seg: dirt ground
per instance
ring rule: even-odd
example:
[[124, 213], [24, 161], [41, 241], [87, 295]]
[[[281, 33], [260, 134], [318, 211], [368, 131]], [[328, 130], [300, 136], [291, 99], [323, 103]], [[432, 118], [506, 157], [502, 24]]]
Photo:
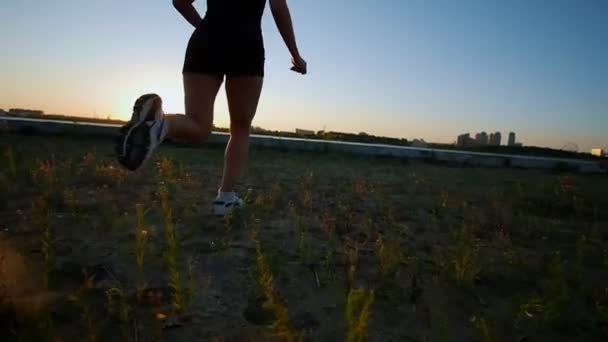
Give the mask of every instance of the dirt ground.
[[607, 341], [608, 331], [608, 177], [524, 170], [460, 167], [392, 159], [253, 149], [245, 176], [237, 189], [248, 205], [224, 219], [211, 216], [210, 209], [221, 174], [223, 150], [215, 146], [186, 147], [166, 146], [140, 171], [133, 173], [121, 169], [113, 158], [111, 140], [0, 134], [0, 341], [527, 341]]

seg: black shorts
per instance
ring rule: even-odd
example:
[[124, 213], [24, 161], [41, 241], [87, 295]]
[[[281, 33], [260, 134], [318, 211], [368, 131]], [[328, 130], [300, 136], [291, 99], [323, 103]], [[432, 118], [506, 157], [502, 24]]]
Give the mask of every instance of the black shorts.
[[244, 28], [234, 29], [227, 29], [220, 26], [214, 26], [204, 21], [193, 33], [188, 44], [182, 73], [199, 73], [215, 75], [255, 76], [264, 77], [265, 53], [261, 30]]

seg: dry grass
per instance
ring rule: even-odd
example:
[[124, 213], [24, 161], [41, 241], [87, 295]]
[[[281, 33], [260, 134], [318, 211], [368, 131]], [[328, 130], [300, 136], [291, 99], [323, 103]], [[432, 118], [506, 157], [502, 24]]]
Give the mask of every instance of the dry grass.
[[[65, 138], [1, 135], [0, 141], [4, 155], [0, 173], [0, 340], [91, 340], [189, 341], [196, 340], [243, 341], [405, 341], [466, 340], [601, 341], [608, 338], [608, 181], [604, 177], [517, 170], [460, 168], [387, 159], [308, 153], [288, 153], [254, 149], [241, 187], [247, 208], [221, 220], [211, 215], [209, 209], [221, 172], [223, 150], [209, 147], [194, 149], [163, 147], [160, 155], [137, 173], [126, 172], [110, 157], [111, 142], [91, 139], [87, 144]], [[43, 144], [48, 148], [44, 155], [35, 147]]]
[[371, 310], [371, 306], [374, 300], [374, 292], [361, 289], [351, 289], [348, 293], [345, 311], [346, 333], [345, 341], [350, 342], [361, 342], [366, 341], [367, 331], [369, 324]]

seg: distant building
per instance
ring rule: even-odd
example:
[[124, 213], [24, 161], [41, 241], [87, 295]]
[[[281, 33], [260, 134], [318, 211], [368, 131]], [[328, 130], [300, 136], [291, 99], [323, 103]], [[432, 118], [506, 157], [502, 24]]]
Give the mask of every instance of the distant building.
[[496, 132], [491, 134], [490, 133], [489, 144], [489, 145], [496, 146], [500, 146], [501, 144], [501, 134], [500, 132]]
[[462, 147], [466, 147], [471, 146], [475, 144], [475, 140], [471, 138], [469, 133], [465, 133], [467, 134], [462, 134], [457, 137], [457, 146]]
[[457, 140], [456, 145], [459, 146], [465, 146], [468, 140], [469, 138], [470, 140], [470, 134], [468, 133], [466, 134], [462, 134], [457, 137]]
[[591, 154], [595, 156], [602, 157], [606, 157], [607, 155], [606, 151], [600, 148], [594, 148], [592, 149], [591, 150]]
[[8, 115], [10, 116], [23, 117], [39, 117], [44, 115], [44, 112], [40, 110], [23, 109], [19, 108], [12, 108], [14, 109], [9, 109]]
[[0, 115], [6, 115], [7, 114], [6, 111], [5, 111], [2, 109], [0, 109]]
[[515, 146], [516, 142], [516, 136], [515, 132], [510, 132], [508, 138], [508, 146]]
[[488, 143], [488, 136], [486, 132], [484, 131], [485, 132], [477, 133], [475, 139], [475, 140], [478, 145], [487, 145]]
[[299, 135], [315, 135], [315, 131], [302, 129], [296, 128], [295, 131], [296, 134]]
[[415, 139], [411, 142], [411, 146], [414, 147], [424, 148], [428, 147], [428, 145], [425, 141], [424, 139]]

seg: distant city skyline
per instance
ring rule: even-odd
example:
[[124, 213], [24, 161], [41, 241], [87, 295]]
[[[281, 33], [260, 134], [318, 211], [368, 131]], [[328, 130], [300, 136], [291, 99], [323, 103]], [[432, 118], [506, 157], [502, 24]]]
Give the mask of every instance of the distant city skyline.
[[[597, 148], [608, 149], [608, 31], [608, 1], [529, 0], [466, 0], [458, 1], [424, 0], [334, 1], [308, 0], [290, 2], [300, 49], [309, 63], [310, 74], [303, 78], [289, 71], [289, 57], [267, 9], [263, 25], [267, 56], [265, 87], [254, 125], [274, 130], [321, 129], [411, 139], [420, 138], [433, 142], [452, 143], [459, 132], [487, 130], [516, 133], [525, 144], [558, 148], [575, 143], [582, 152]], [[183, 113], [181, 70], [185, 47], [192, 30], [166, 0], [96, 1], [55, 0], [51, 1], [0, 1], [0, 39], [3, 43], [3, 52], [0, 56], [0, 108], [30, 107], [51, 113], [128, 119], [134, 99], [146, 91], [162, 94], [166, 112]], [[228, 117], [225, 96], [221, 92], [216, 109], [216, 125], [228, 127]], [[205, 0], [194, 3], [204, 14]]]
[[[454, 144], [458, 146], [468, 146], [475, 145], [482, 146], [486, 145], [491, 146], [523, 146], [523, 143], [516, 141], [516, 132], [510, 132], [508, 136], [508, 140], [506, 144], [502, 144], [502, 135], [500, 131], [488, 133], [484, 131], [475, 133], [475, 138], [471, 138], [470, 133], [465, 133], [459, 134], [455, 140], [449, 143], [445, 142], [438, 142], [428, 141], [432, 143]], [[28, 108], [10, 108], [6, 109], [0, 108], [0, 114], [4, 113], [8, 114], [13, 111], [20, 115], [34, 114], [37, 115], [52, 115], [71, 116], [78, 117], [78, 115], [68, 115], [60, 113], [47, 113], [43, 110]], [[282, 131], [299, 133], [305, 135], [312, 135], [319, 131], [327, 131], [325, 127], [319, 130], [294, 127], [290, 129], [282, 129]], [[594, 153], [589, 151], [597, 150], [597, 147], [593, 147], [587, 150], [581, 149], [575, 143], [569, 142], [560, 148], [552, 147], [558, 149], [571, 149], [572, 146], [576, 146], [577, 151], [585, 153]], [[118, 118], [109, 116], [83, 116], [99, 119], [107, 119], [120, 120], [125, 118]], [[404, 138], [414, 142], [421, 142], [426, 144], [424, 137], [419, 138], [397, 137], [390, 138]], [[335, 130], [338, 132], [363, 135], [370, 135], [366, 132], [355, 132], [341, 131]], [[268, 130], [278, 130], [275, 129], [253, 125], [257, 127]], [[372, 135], [381, 136], [383, 135], [373, 134]], [[536, 145], [527, 145], [531, 147]], [[545, 146], [536, 146], [539, 147], [547, 147]], [[601, 150], [604, 151], [603, 147]]]
[[[523, 146], [523, 143], [516, 140], [516, 136], [517, 136], [515, 132], [509, 132], [508, 137], [506, 144], [502, 144], [502, 134], [500, 131], [492, 132], [489, 134], [485, 131], [475, 133], [475, 138], [471, 138], [471, 133], [462, 133], [457, 136], [455, 144], [458, 146], [466, 147], [469, 146], [504, 146], [519, 147]], [[527, 146], [533, 146], [532, 144]], [[587, 152], [585, 151], [579, 151], [582, 152]]]
[[508, 141], [507, 145], [510, 146], [515, 146], [516, 142], [516, 133], [514, 132], [510, 132], [508, 137]]
[[[510, 132], [506, 144], [502, 145], [501, 132], [496, 132], [488, 134], [484, 131], [475, 134], [475, 139], [471, 138], [470, 133], [466, 133], [458, 135], [456, 140], [453, 144], [460, 147], [487, 146], [500, 146], [523, 147], [523, 143], [516, 141], [516, 132]], [[44, 120], [45, 115], [52, 120], [70, 120], [65, 117], [70, 117], [79, 118], [87, 122], [91, 119], [103, 121], [108, 120], [115, 122], [120, 119], [109, 117], [104, 118], [97, 117], [75, 116], [53, 113], [46, 113], [40, 109], [17, 108], [9, 108], [7, 111], [0, 107], [0, 116], [31, 118]], [[353, 132], [327, 131], [325, 126], [322, 130], [313, 130], [298, 128], [297, 127], [292, 130], [280, 130], [284, 133], [295, 133], [296, 135], [307, 136], [321, 135], [334, 133], [339, 134], [345, 133], [343, 136], [361, 136], [366, 137], [373, 136], [377, 138], [383, 139], [387, 138], [392, 139], [399, 144], [403, 143], [402, 138], [398, 138], [374, 135], [366, 132], [361, 132], [357, 133]], [[608, 154], [605, 149], [594, 147], [587, 151], [579, 149], [578, 145], [569, 143], [558, 150], [561, 150], [584, 153], [602, 157], [608, 157]], [[428, 143], [423, 139], [413, 138], [415, 139], [406, 139], [410, 146], [417, 147], [427, 147]], [[275, 130], [253, 125], [252, 132], [272, 132], [277, 130]], [[221, 131], [227, 129], [227, 127], [216, 127]], [[525, 147], [543, 147], [541, 146], [529, 145]], [[382, 143], [391, 143], [383, 141]]]

